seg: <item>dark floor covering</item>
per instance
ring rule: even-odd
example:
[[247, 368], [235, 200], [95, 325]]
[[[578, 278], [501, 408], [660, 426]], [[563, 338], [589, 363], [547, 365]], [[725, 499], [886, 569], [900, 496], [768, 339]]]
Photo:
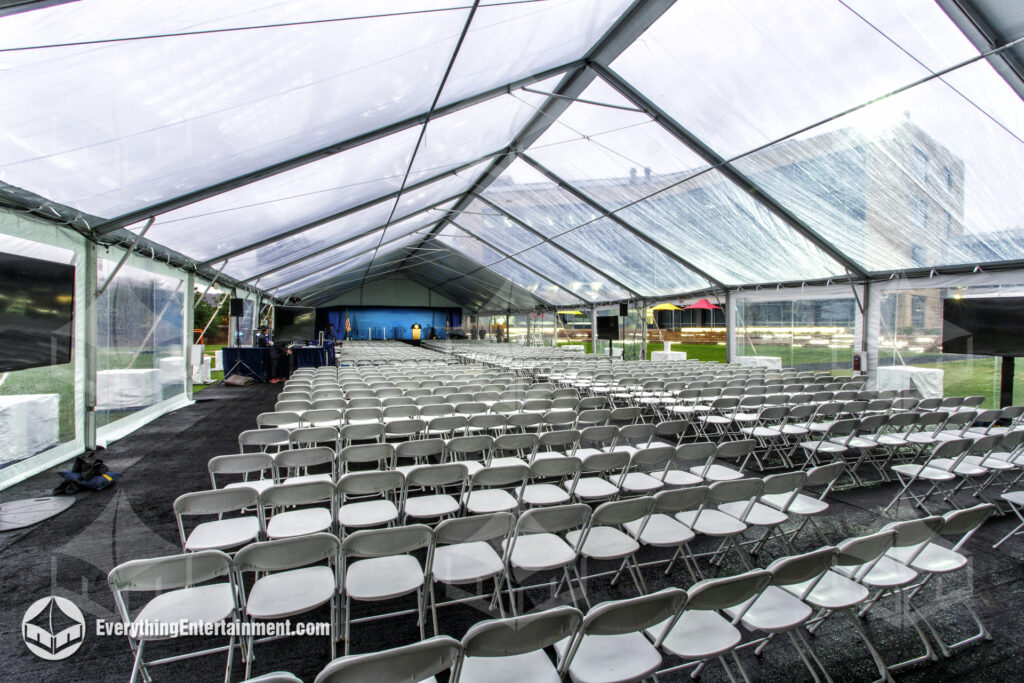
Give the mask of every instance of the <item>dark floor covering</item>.
[[[279, 386], [261, 384], [226, 390], [223, 399], [198, 403], [162, 417], [111, 446], [101, 455], [113, 470], [124, 472], [122, 479], [108, 491], [86, 494], [67, 512], [32, 528], [1, 534], [0, 677], [2, 681], [127, 680], [133, 662], [124, 637], [97, 637], [94, 624], [97, 619], [117, 619], [105, 576], [114, 565], [129, 559], [175, 553], [180, 548], [171, 504], [180, 493], [209, 487], [205, 463], [211, 456], [236, 451], [238, 431], [254, 426], [257, 413], [272, 409]], [[1016, 681], [1024, 678], [1021, 637], [1024, 629], [1024, 538], [1014, 538], [995, 551], [990, 546], [1014, 525], [1012, 516], [991, 519], [965, 548], [973, 560], [968, 570], [931, 584], [918, 601], [944, 633], [963, 633], [970, 625], [965, 610], [953, 604], [952, 597], [970, 596], [995, 636], [993, 641], [973, 644], [940, 661], [923, 664], [898, 673], [899, 681]], [[85, 613], [88, 629], [82, 649], [66, 661], [51, 663], [34, 657], [20, 640], [21, 618], [31, 602], [50, 594], [70, 597]], [[834, 493], [831, 511], [797, 541], [802, 551], [874, 530], [890, 519], [878, 513], [895, 492], [892, 485]], [[849, 624], [836, 616], [821, 627], [812, 641], [835, 682], [875, 680], [875, 669]], [[285, 669], [310, 682], [329, 659], [327, 638], [295, 637], [257, 645], [253, 675]], [[876, 607], [866, 623], [889, 661], [917, 655], [921, 645], [891, 600]], [[742, 657], [752, 680], [801, 682], [810, 678], [784, 637], [774, 640], [759, 659], [746, 649]], [[353, 652], [372, 651], [415, 641], [419, 635], [412, 616], [353, 625]], [[223, 679], [224, 655], [217, 654], [151, 668], [156, 681], [213, 681]], [[440, 630], [459, 639], [473, 622], [488, 617], [483, 604], [445, 607], [440, 610]], [[50, 471], [2, 492], [0, 501], [45, 494], [59, 481]], [[636, 595], [629, 580], [610, 587], [607, 578], [588, 581], [589, 598], [594, 602]], [[668, 579], [655, 566], [644, 570], [650, 590], [692, 583], [679, 565]], [[550, 591], [540, 589], [528, 595], [528, 609], [566, 602], [565, 593], [551, 601]], [[184, 640], [152, 647], [150, 658], [197, 645]], [[700, 677], [707, 681], [727, 680], [718, 663], [710, 664]], [[730, 558], [719, 574], [739, 573], [739, 562]], [[760, 563], [766, 564], [782, 547], [770, 544]], [[244, 668], [236, 655], [233, 681], [241, 680]], [[660, 680], [688, 680], [687, 673], [673, 673]], [[644, 551], [641, 562], [663, 556], [660, 552]], [[359, 606], [354, 610], [357, 617], [380, 607]], [[906, 518], [915, 515], [904, 503], [897, 517]], [[326, 609], [311, 615], [310, 620], [327, 619]], [[412, 599], [394, 601], [401, 608], [412, 606]]]

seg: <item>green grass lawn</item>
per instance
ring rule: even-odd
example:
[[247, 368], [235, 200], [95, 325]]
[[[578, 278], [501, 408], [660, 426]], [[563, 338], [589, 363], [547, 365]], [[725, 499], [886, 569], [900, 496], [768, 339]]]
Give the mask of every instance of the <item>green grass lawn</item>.
[[[215, 370], [211, 372], [211, 384], [193, 384], [193, 393], [200, 391], [222, 380], [224, 375], [223, 370]], [[223, 349], [227, 345], [221, 344], [209, 344], [205, 346], [204, 355], [213, 356], [216, 351]]]
[[0, 395], [49, 394], [57, 393], [59, 397], [59, 438], [61, 442], [73, 440], [75, 432], [75, 400], [74, 383], [75, 377], [74, 362], [67, 364], [21, 370], [9, 373], [0, 388]]

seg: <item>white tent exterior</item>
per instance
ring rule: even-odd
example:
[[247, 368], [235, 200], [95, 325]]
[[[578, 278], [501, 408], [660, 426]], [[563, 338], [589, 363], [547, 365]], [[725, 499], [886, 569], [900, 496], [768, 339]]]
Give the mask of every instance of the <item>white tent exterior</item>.
[[794, 0], [790, 2], [627, 0], [464, 0], [137, 2], [0, 2], [0, 250], [76, 265], [74, 351], [70, 365], [16, 371], [0, 382], [0, 420], [45, 422], [53, 435], [0, 459], [0, 486], [7, 486], [100, 442], [111, 441], [191, 399], [193, 291], [211, 284], [248, 300], [242, 325], [251, 331], [263, 306], [284, 300], [325, 307], [355, 296], [444, 302], [482, 316], [576, 308], [593, 315], [612, 304], [709, 297], [726, 308], [728, 358], [756, 355], [760, 339], [803, 349], [801, 327], [833, 321], [844, 331], [825, 342], [833, 364], [866, 352], [868, 375], [924, 346], [945, 293], [998, 296], [1024, 285], [1024, 17], [1016, 4], [989, 0]]

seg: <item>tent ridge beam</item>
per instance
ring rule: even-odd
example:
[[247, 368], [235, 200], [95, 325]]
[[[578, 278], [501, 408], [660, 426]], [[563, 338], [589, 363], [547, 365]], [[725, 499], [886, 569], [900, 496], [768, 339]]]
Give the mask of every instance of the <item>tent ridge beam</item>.
[[[93, 235], [102, 235], [153, 216], [169, 212], [208, 198], [342, 152], [424, 123], [427, 116], [425, 111], [397, 122], [373, 130], [235, 177], [122, 215], [98, 224], [93, 230]], [[580, 67], [584, 60], [580, 59], [527, 76], [437, 108], [434, 113], [435, 118], [473, 106], [521, 87], [547, 79]]]
[[[638, 297], [643, 296], [624, 283], [593, 264], [588, 263], [556, 242], [554, 237], [547, 237], [530, 226], [523, 221], [509, 213], [493, 202], [481, 195], [477, 199], [486, 204], [528, 232], [542, 240], [542, 242], [527, 248], [533, 249], [540, 244], [549, 244], [560, 252], [577, 262], [593, 270], [632, 295]], [[483, 238], [474, 235], [479, 239]]]
[[537, 161], [533, 159], [524, 153], [519, 153], [521, 158], [557, 185], [604, 216], [613, 221], [620, 227], [684, 267], [693, 273], [698, 275], [710, 283], [724, 290], [727, 286], [688, 260], [682, 258], [659, 242], [654, 240], [622, 218], [582, 192]]
[[611, 85], [634, 104], [643, 109], [659, 124], [728, 179], [749, 194], [751, 198], [825, 253], [849, 272], [864, 278], [867, 274], [860, 266], [780, 204], [768, 193], [745, 174], [736, 169], [731, 163], [722, 157], [623, 79], [602, 65], [596, 63], [591, 66]]
[[[447, 284], [451, 284], [455, 286], [460, 286], [468, 290], [465, 286], [457, 284], [458, 281], [467, 278], [473, 279], [472, 274], [488, 268], [475, 259], [459, 251], [458, 256], [476, 264], [479, 267], [470, 272], [463, 273], [450, 266], [439, 261], [432, 262], [431, 265], [456, 273], [457, 277], [452, 278], [439, 282], [434, 286], [442, 286]], [[498, 277], [512, 288], [518, 289], [529, 298], [545, 305], [555, 305], [547, 300], [515, 283], [495, 274]], [[507, 297], [500, 294], [500, 290], [495, 290], [494, 294], [500, 296], [510, 304], [514, 302]], [[408, 268], [415, 268], [415, 263], [409, 266]]]

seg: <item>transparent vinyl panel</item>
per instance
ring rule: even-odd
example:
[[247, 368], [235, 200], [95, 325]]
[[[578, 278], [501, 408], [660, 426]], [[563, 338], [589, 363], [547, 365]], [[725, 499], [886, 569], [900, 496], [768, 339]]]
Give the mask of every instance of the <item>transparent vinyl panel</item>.
[[807, 371], [832, 370], [848, 370], [852, 365], [852, 356], [855, 342], [856, 302], [852, 295], [848, 297], [786, 299], [772, 300], [742, 300], [737, 302], [736, 356], [773, 356], [781, 359], [782, 366]]
[[715, 279], [728, 285], [821, 279], [845, 273], [842, 267], [792, 228], [783, 222], [717, 171], [710, 171], [695, 178], [621, 210], [618, 215], [656, 241], [682, 256]]
[[[1019, 179], [1024, 171], [1024, 142], [985, 109], [996, 104], [1004, 120], [1024, 121], [1024, 104], [1017, 97], [990, 95], [982, 102], [972, 102], [941, 80], [933, 80], [738, 161], [736, 166], [831, 243], [870, 272], [1024, 259], [1024, 207], [1019, 200]], [[1008, 86], [991, 78], [991, 66], [981, 61], [953, 72], [958, 80], [986, 79], [992, 88], [1010, 91]]]
[[527, 154], [560, 177], [572, 183], [574, 187], [610, 210], [652, 195], [707, 168], [708, 164], [642, 111], [628, 111], [634, 106], [598, 77], [582, 94], [530, 148]]
[[472, 24], [445, 85], [439, 104], [444, 105], [489, 88], [497, 86], [580, 59], [590, 50], [632, 3], [628, 0], [552, 0], [543, 2], [482, 3], [474, 15]]
[[483, 267], [505, 259], [503, 255], [465, 231], [449, 224], [436, 235], [437, 240], [449, 246], [455, 251], [460, 253], [478, 263]]
[[583, 200], [578, 199], [521, 159], [516, 158], [507, 168], [504, 173], [481, 194], [486, 199], [547, 237], [552, 237], [581, 224], [599, 218], [602, 214]]
[[492, 244], [509, 253], [516, 253], [539, 243], [542, 238], [522, 227], [505, 214], [476, 198], [466, 209], [460, 212], [457, 217], [459, 226], [468, 232], [488, 243]]
[[372, 258], [372, 251], [364, 251], [358, 255], [326, 267], [321, 270], [281, 284], [275, 287], [265, 287], [269, 292], [275, 296], [291, 295], [300, 292], [327, 289], [327, 285], [333, 284], [332, 280], [345, 275], [351, 271], [367, 266]]
[[581, 262], [572, 260], [550, 245], [542, 243], [517, 255], [517, 259], [561, 285], [586, 301], [603, 301], [624, 299], [629, 298], [630, 294]]
[[374, 3], [371, 10], [365, 2], [277, 2], [238, 0], [210, 3], [193, 0], [171, 3], [148, 0], [133, 3], [131, 13], [115, 0], [95, 0], [88, 3], [70, 3], [4, 17], [0, 25], [0, 44], [11, 47], [160, 35], [164, 37], [6, 52], [0, 82], [7, 98], [21, 104], [1, 111], [0, 179], [93, 215], [110, 218], [339, 142], [428, 111], [469, 10], [418, 12], [453, 7], [443, 0]]
[[[723, 0], [714, 3], [678, 2], [611, 64], [614, 70], [724, 158], [729, 158], [786, 136], [844, 110], [869, 101], [928, 75], [928, 70], [839, 1], [797, 0], [781, 3]], [[889, 0], [873, 0], [869, 5]]]

